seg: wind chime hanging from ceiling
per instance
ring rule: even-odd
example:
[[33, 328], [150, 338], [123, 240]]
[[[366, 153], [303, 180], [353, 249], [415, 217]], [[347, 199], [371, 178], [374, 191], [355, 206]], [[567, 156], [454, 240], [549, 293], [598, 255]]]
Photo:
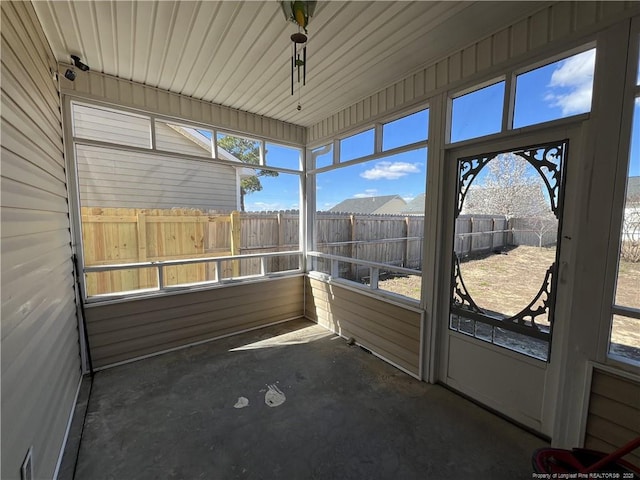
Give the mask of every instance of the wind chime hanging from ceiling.
[[297, 111], [302, 109], [300, 101], [301, 94], [300, 90], [302, 86], [306, 85], [307, 42], [308, 38], [307, 25], [315, 10], [317, 1], [281, 1], [280, 4], [285, 16], [286, 20], [295, 23], [298, 27], [298, 31], [291, 35], [292, 46], [291, 65], [291, 95], [294, 95], [295, 85], [297, 76], [298, 98]]

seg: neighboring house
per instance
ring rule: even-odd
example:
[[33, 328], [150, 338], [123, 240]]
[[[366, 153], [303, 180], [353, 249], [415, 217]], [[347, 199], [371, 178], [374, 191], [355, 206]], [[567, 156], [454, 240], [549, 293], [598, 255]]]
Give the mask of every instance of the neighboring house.
[[425, 215], [425, 193], [421, 193], [413, 199], [407, 203], [405, 207], [399, 212], [406, 215]]
[[[88, 145], [77, 145], [76, 155], [81, 203], [83, 207], [168, 209], [173, 208], [193, 208], [223, 211], [240, 210], [240, 181], [242, 177], [256, 175], [252, 168], [239, 168], [203, 161], [212, 156], [210, 140], [196, 129], [158, 122], [156, 124], [156, 149], [201, 157], [203, 160], [180, 158], [141, 151], [127, 152], [106, 146]], [[74, 105], [75, 136], [79, 137], [147, 148], [149, 147], [149, 125], [142, 122], [135, 115], [125, 115], [106, 109]], [[220, 147], [217, 153], [221, 159], [237, 162], [241, 161]]]
[[406, 206], [406, 202], [398, 195], [389, 195], [385, 196], [380, 196], [357, 198], [352, 198], [344, 200], [330, 209], [329, 212], [340, 213], [376, 214], [399, 214], [402, 209]]
[[630, 176], [627, 181], [626, 194], [627, 201], [627, 205], [635, 206], [640, 208], [640, 176]]

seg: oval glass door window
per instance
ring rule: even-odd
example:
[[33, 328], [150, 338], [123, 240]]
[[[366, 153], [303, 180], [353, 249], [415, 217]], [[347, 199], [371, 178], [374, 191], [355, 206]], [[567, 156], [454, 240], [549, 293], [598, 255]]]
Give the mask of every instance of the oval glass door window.
[[566, 150], [566, 143], [556, 144], [458, 159], [458, 182], [453, 251], [451, 314], [466, 319], [464, 330], [458, 325], [459, 331], [490, 341], [495, 337], [495, 328], [547, 341], [551, 331], [551, 318], [560, 218], [559, 202], [562, 164]]

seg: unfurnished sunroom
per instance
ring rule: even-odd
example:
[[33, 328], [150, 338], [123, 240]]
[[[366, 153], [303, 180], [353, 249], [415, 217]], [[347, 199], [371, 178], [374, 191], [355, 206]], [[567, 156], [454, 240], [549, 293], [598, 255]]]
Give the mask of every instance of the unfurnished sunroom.
[[[2, 2], [2, 478], [66, 478], [63, 449], [73, 450], [73, 418], [87, 401], [86, 385], [96, 381], [85, 424], [85, 446], [92, 441], [91, 418], [99, 419], [105, 389], [114, 393], [155, 363], [186, 378], [206, 361], [218, 362], [223, 390], [226, 353], [273, 348], [283, 355], [278, 365], [317, 365], [301, 349], [323, 356], [343, 337], [334, 359], [341, 371], [305, 370], [309, 409], [324, 403], [315, 390], [320, 384], [337, 396], [343, 387], [325, 385], [352, 374], [363, 350], [388, 373], [372, 375], [386, 394], [370, 398], [372, 412], [395, 394], [421, 397], [418, 388], [441, 384], [445, 404], [472, 400], [543, 442], [563, 448], [583, 446], [610, 452], [640, 434], [640, 9], [635, 2], [105, 2]], [[424, 399], [424, 408], [410, 400], [392, 416], [411, 438], [421, 437], [426, 412], [439, 410]], [[215, 457], [202, 473], [228, 478], [256, 475]], [[391, 476], [375, 452], [370, 462], [346, 463], [349, 474]], [[309, 470], [275, 470], [272, 475], [335, 478], [335, 470], [324, 470], [318, 454]], [[264, 392], [279, 409], [288, 390], [271, 379]], [[133, 394], [117, 398], [142, 420], [145, 405]], [[268, 354], [256, 353], [242, 369], [259, 371]], [[160, 462], [161, 453], [154, 464], [167, 467], [142, 474], [166, 478], [175, 466]], [[228, 412], [252, 411], [235, 391]], [[359, 388], [366, 390], [369, 371], [361, 368]], [[78, 478], [96, 475], [82, 465], [82, 448]], [[513, 475], [513, 471], [510, 456], [499, 475]], [[437, 456], [437, 473], [453, 467]], [[134, 376], [120, 384], [113, 379], [125, 371]], [[288, 421], [306, 413], [292, 408]], [[253, 419], [263, 433], [270, 426]], [[625, 458], [640, 464], [637, 453]]]

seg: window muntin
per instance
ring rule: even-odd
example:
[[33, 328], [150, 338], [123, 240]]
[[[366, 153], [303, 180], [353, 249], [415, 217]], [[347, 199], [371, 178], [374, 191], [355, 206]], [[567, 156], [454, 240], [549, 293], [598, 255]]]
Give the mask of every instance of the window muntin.
[[80, 138], [136, 147], [151, 148], [151, 122], [150, 117], [94, 106], [72, 103], [73, 135]]
[[596, 50], [592, 49], [516, 76], [513, 128], [520, 128], [544, 122], [589, 112], [591, 107]]
[[[278, 162], [278, 154], [290, 163], [291, 173], [274, 170], [263, 165], [264, 141], [227, 134], [168, 120], [150, 122], [150, 118], [106, 109], [112, 121], [100, 135], [76, 137], [74, 148], [82, 241], [85, 295], [93, 298], [135, 295], [222, 282], [301, 270], [300, 241], [301, 149], [272, 145], [272, 160]], [[148, 120], [149, 138], [154, 134], [156, 145], [147, 152], [129, 148], [127, 133], [130, 118]], [[87, 107], [77, 115], [79, 131], [104, 119], [103, 109]], [[212, 158], [212, 138], [219, 142], [217, 158]], [[92, 140], [116, 144], [112, 148]], [[72, 113], [79, 106], [71, 102]]]
[[390, 122], [382, 125], [382, 150], [384, 151], [418, 142], [427, 140], [429, 124], [429, 111], [426, 109]]
[[506, 83], [502, 81], [452, 99], [451, 131], [451, 142], [458, 142], [500, 132], [502, 128], [502, 116]]
[[344, 162], [367, 156], [374, 153], [374, 138], [375, 136], [374, 129], [370, 129], [365, 131], [340, 140], [340, 153], [339, 158], [340, 162]]

